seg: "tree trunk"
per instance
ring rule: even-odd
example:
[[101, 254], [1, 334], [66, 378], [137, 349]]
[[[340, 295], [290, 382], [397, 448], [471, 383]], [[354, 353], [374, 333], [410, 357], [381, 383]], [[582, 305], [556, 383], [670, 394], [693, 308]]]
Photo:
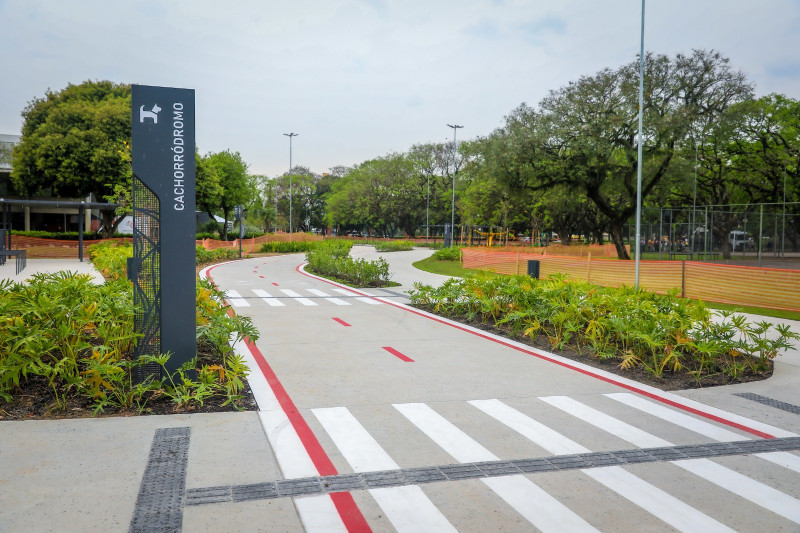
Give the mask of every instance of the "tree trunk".
[[618, 258], [624, 260], [630, 260], [631, 258], [629, 253], [624, 244], [622, 234], [622, 226], [612, 223], [609, 228], [610, 237], [615, 246], [617, 253]]
[[[123, 217], [116, 217], [116, 213], [115, 210], [101, 210], [102, 228], [102, 238], [107, 239], [113, 238], [114, 234], [122, 220]], [[92, 230], [89, 228], [84, 228], [84, 232]]]

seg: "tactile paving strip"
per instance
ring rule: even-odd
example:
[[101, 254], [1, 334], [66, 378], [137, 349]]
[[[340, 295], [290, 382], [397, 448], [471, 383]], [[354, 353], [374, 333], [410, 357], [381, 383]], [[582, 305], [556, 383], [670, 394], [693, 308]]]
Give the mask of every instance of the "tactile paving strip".
[[130, 533], [171, 532], [180, 532], [182, 527], [183, 513], [183, 506], [190, 435], [190, 427], [157, 428], [151, 447], [149, 457], [143, 477], [129, 530]]
[[795, 405], [777, 400], [757, 394], [744, 392], [746, 393], [735, 393], [734, 395], [748, 399], [773, 407], [796, 414], [800, 414], [800, 406]]
[[527, 459], [495, 461], [347, 474], [332, 476], [302, 478], [247, 485], [212, 487], [187, 490], [186, 505], [200, 505], [214, 503], [311, 495], [438, 482], [535, 473], [560, 470], [583, 469], [616, 465], [625, 465], [686, 459], [728, 456], [800, 449], [800, 437], [783, 438], [714, 443], [579, 454]]

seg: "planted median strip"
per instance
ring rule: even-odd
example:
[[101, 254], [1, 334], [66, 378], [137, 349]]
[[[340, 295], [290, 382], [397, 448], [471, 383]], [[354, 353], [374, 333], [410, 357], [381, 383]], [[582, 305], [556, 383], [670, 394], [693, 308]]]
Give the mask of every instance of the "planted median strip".
[[743, 316], [722, 310], [716, 318], [702, 303], [677, 298], [675, 294], [663, 295], [627, 287], [613, 288], [602, 287], [556, 275], [542, 280], [522, 276], [476, 277], [449, 280], [437, 288], [417, 284], [411, 294], [412, 304], [438, 314], [473, 324], [537, 345], [566, 352], [574, 358], [610, 365], [623, 375], [648, 378], [654, 384], [673, 388], [712, 385], [767, 378], [771, 373], [773, 359], [800, 337], [786, 326], [760, 322], [750, 323]]

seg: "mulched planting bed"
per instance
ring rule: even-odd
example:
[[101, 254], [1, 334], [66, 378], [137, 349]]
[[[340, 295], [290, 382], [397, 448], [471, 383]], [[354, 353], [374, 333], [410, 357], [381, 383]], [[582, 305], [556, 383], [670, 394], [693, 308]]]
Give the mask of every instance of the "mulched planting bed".
[[[238, 411], [231, 405], [222, 405], [227, 398], [220, 395], [209, 397], [200, 405], [194, 405], [184, 408], [177, 405], [167, 396], [155, 396], [147, 402], [144, 412], [133, 409], [114, 409], [107, 407], [103, 412], [95, 412], [91, 400], [85, 396], [71, 395], [66, 398], [66, 408], [62, 409], [55, 406], [55, 397], [44, 376], [29, 375], [27, 381], [21, 385], [14, 394], [13, 402], [7, 403], [0, 399], [0, 421], [9, 420], [44, 420], [97, 417], [157, 415], [228, 412]], [[248, 382], [243, 379], [244, 387], [239, 406], [241, 411], [254, 411], [258, 408]], [[218, 364], [220, 357], [201, 345], [198, 349], [198, 366], [205, 364]]]
[[580, 353], [574, 345], [561, 350], [553, 348], [545, 336], [541, 335], [534, 339], [521, 335], [513, 335], [510, 327], [498, 327], [475, 320], [469, 321], [465, 317], [433, 312], [433, 306], [414, 305], [419, 309], [513, 340], [540, 350], [545, 351], [578, 362], [666, 391], [711, 387], [764, 380], [772, 376], [774, 368], [773, 361], [768, 361], [768, 370], [758, 374], [747, 367], [736, 380], [722, 373], [703, 375], [700, 380], [688, 373], [693, 368], [685, 368], [678, 372], [664, 371], [660, 379], [640, 366], [628, 370], [620, 368], [618, 359], [600, 359], [591, 355], [591, 349], [583, 346]]

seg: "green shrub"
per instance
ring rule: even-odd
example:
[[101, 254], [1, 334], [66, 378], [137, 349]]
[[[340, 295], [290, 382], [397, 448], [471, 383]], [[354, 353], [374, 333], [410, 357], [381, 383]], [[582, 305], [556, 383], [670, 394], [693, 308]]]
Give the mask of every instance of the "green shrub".
[[316, 247], [319, 241], [275, 241], [264, 243], [261, 248], [261, 252], [266, 253], [297, 253], [306, 252]]
[[122, 244], [109, 242], [95, 244], [88, 247], [89, 256], [96, 269], [102, 274], [104, 278], [114, 280], [125, 279], [127, 271], [127, 259], [133, 256], [133, 246], [129, 243]]
[[215, 262], [239, 258], [239, 251], [238, 247], [227, 247], [211, 250], [207, 250], [201, 246], [197, 245], [196, 248], [196, 261], [197, 265], [203, 265]]
[[[336, 240], [338, 241], [323, 241], [324, 244], [307, 253], [308, 271], [358, 287], [377, 287], [389, 285], [391, 276], [388, 264], [382, 257], [375, 261], [369, 261], [362, 259], [354, 259], [348, 255], [352, 244], [347, 241]], [[348, 243], [350, 246], [344, 246], [339, 243]]]
[[379, 241], [374, 244], [376, 251], [381, 252], [410, 251], [414, 248], [414, 243], [406, 240], [397, 240], [395, 241]]
[[623, 286], [619, 288], [601, 287], [555, 275], [539, 280], [523, 276], [487, 278], [450, 279], [438, 288], [416, 284], [411, 294], [412, 303], [432, 308], [436, 312], [471, 320], [477, 319], [517, 335], [533, 338], [544, 335], [553, 347], [561, 349], [569, 345], [580, 352], [587, 349], [594, 358], [618, 360], [620, 368], [642, 367], [658, 379], [665, 372], [688, 372], [699, 380], [706, 376], [723, 373], [735, 380], [746, 367], [757, 373], [764, 372], [780, 350], [791, 346], [789, 341], [800, 338], [787, 327], [775, 326], [776, 335], [771, 335], [772, 326], [764, 321], [749, 325], [744, 318], [728, 312], [720, 313], [722, 321], [712, 319], [711, 313], [702, 303], [678, 298], [675, 293], [663, 295]]
[[[153, 376], [139, 384], [134, 378], [136, 368], [155, 362], [164, 369], [170, 355], [144, 356], [134, 360], [132, 351], [136, 340], [133, 324], [134, 309], [132, 285], [123, 279], [95, 286], [90, 276], [67, 272], [35, 274], [26, 285], [8, 281], [0, 282], [0, 399], [9, 402], [27, 381], [33, 379], [45, 382], [53, 395], [50, 410], [63, 411], [70, 397], [83, 397], [89, 400], [97, 412], [107, 409], [134, 409], [144, 413], [148, 403], [160, 397], [168, 397], [181, 409], [199, 405], [212, 396], [220, 396], [237, 408], [248, 369], [227, 343], [230, 338], [240, 339], [246, 336], [256, 340], [258, 333], [247, 317], [229, 315], [220, 302], [221, 293], [209, 282], [203, 281], [197, 284], [197, 341], [199, 347], [205, 347], [202, 358], [193, 359], [174, 375]], [[197, 379], [189, 379], [189, 369], [196, 370]]]
[[461, 248], [456, 246], [452, 247], [441, 248], [435, 251], [432, 255], [432, 259], [446, 261], [459, 261], [461, 257]]
[[353, 245], [351, 241], [336, 239], [328, 239], [320, 241], [275, 241], [266, 243], [262, 245], [261, 252], [270, 253], [295, 253], [308, 252], [320, 249], [339, 257], [348, 255]]
[[213, 219], [211, 219], [206, 222], [198, 227], [197, 230], [198, 233], [211, 234], [215, 236], [207, 238], [218, 238], [220, 233], [222, 229], [222, 224]]
[[196, 235], [196, 240], [213, 239], [218, 239], [218, 234], [209, 232], [198, 232]]

